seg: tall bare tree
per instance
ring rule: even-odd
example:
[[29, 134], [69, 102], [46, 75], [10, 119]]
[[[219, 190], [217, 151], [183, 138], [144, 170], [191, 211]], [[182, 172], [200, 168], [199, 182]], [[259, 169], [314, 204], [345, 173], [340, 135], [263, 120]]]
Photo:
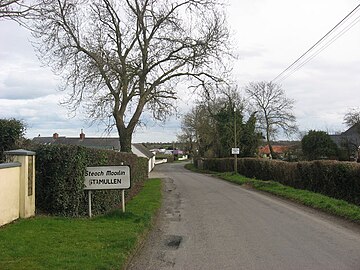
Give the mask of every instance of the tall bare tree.
[[[198, 132], [199, 127], [203, 127], [207, 128], [209, 127], [207, 121], [205, 121], [207, 114], [203, 107], [198, 106], [193, 108], [187, 113], [183, 117], [181, 124], [181, 132], [177, 136], [178, 141], [181, 142], [187, 146], [187, 150], [189, 151], [191, 155], [196, 156], [199, 150], [202, 150], [199, 144], [205, 140], [198, 137], [202, 134]], [[207, 135], [211, 136], [211, 132], [207, 132]]]
[[350, 128], [351, 127], [355, 125], [360, 123], [360, 108], [352, 108], [348, 110], [344, 117], [344, 124], [346, 124], [346, 126]]
[[257, 112], [257, 119], [261, 125], [261, 129], [265, 132], [266, 141], [269, 146], [270, 152], [273, 158], [277, 158], [273, 150], [271, 143], [271, 139], [276, 137], [276, 136], [281, 129], [286, 134], [290, 134], [297, 131], [296, 119], [292, 111], [293, 110], [294, 100], [287, 98], [284, 91], [281, 86], [270, 82], [254, 82], [246, 86], [245, 90]]
[[13, 19], [18, 21], [20, 19], [26, 18], [31, 12], [34, 7], [35, 6], [31, 5], [30, 1], [20, 0], [0, 0], [0, 19]]
[[57, 72], [62, 74], [65, 82], [63, 89], [72, 89], [68, 101], [69, 108], [75, 110], [82, 106], [87, 111], [89, 119], [102, 120], [114, 119], [109, 124], [109, 128], [116, 126], [122, 151], [130, 152], [133, 132], [141, 120], [142, 112], [147, 109], [152, 112], [154, 119], [163, 120], [173, 112], [173, 102], [177, 95], [177, 87], [180, 82], [191, 81], [194, 87], [205, 87], [212, 82], [218, 83], [222, 81], [220, 71], [226, 69], [220, 61], [227, 52], [228, 32], [223, 14], [218, 0], [125, 0], [121, 1], [103, 0], [82, 1], [78, 0], [38, 0], [38, 19], [33, 29], [35, 37], [39, 39], [38, 48], [40, 57]]

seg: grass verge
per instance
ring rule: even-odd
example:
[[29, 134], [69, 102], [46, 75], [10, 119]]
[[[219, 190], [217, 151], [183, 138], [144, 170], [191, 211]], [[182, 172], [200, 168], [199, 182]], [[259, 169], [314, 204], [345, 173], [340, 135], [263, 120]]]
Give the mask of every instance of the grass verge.
[[126, 205], [126, 213], [116, 210], [106, 215], [93, 218], [94, 219], [82, 218], [36, 217], [31, 219], [19, 220], [0, 229], [0, 269], [109, 269], [122, 269], [128, 258], [134, 251], [140, 241], [152, 225], [152, 221], [161, 204], [161, 179], [152, 179], [145, 182], [143, 190]]
[[[360, 207], [342, 200], [335, 199], [321, 194], [312, 192], [305, 190], [296, 189], [288, 186], [285, 186], [277, 182], [271, 181], [264, 181], [255, 179], [251, 179], [241, 175], [230, 172], [224, 173], [206, 172], [204, 173], [210, 173], [214, 174], [220, 178], [240, 185], [247, 184], [258, 190], [268, 192], [288, 199], [319, 210], [342, 217], [355, 222], [360, 223]], [[195, 168], [192, 164], [187, 164], [185, 168], [197, 172], [205, 172]]]

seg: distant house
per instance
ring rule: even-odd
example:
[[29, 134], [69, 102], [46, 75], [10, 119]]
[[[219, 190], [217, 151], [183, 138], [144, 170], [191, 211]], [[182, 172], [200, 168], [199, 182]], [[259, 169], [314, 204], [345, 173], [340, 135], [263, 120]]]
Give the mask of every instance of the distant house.
[[155, 166], [155, 154], [153, 153], [149, 150], [142, 144], [138, 143], [134, 144], [132, 144], [132, 152], [139, 157], [144, 157], [148, 159], [149, 160], [148, 165], [148, 169], [149, 173]]
[[184, 153], [182, 150], [176, 149], [174, 151], [173, 149], [173, 154], [179, 156], [179, 155], [183, 155]]
[[[283, 158], [284, 157], [286, 152], [289, 150], [289, 146], [285, 145], [272, 145], [273, 150], [278, 156]], [[266, 157], [270, 158], [270, 150], [269, 145], [264, 145], [266, 146], [260, 146], [258, 150], [260, 156], [262, 157]]]
[[162, 149], [155, 148], [154, 149], [150, 149], [151, 152], [155, 154], [159, 153], [160, 154], [164, 154], [166, 150], [167, 149], [160, 148]]
[[[120, 145], [119, 138], [109, 137], [111, 138], [101, 137], [86, 137], [82, 130], [79, 137], [69, 137], [61, 136], [60, 137], [58, 133], [54, 133], [52, 137], [34, 137], [33, 142], [46, 145], [55, 144], [60, 144], [81, 146], [91, 148], [100, 149], [104, 149], [116, 151], [120, 151]], [[139, 157], [144, 157], [148, 159], [149, 172], [154, 168], [155, 162], [155, 155], [149, 151], [146, 147], [141, 144], [132, 144], [132, 152]]]
[[58, 144], [73, 145], [99, 149], [105, 149], [109, 150], [120, 151], [120, 143], [118, 138], [113, 138], [89, 137], [91, 138], [85, 137], [85, 133], [81, 132], [79, 137], [69, 137], [61, 136], [60, 137], [58, 133], [54, 133], [52, 137], [34, 137], [33, 142], [47, 145], [54, 144]]
[[340, 148], [345, 149], [348, 151], [350, 156], [353, 156], [353, 158], [357, 158], [358, 156], [358, 152], [360, 145], [360, 123], [354, 125], [347, 130], [343, 132], [340, 134], [334, 135], [330, 135], [330, 137]]

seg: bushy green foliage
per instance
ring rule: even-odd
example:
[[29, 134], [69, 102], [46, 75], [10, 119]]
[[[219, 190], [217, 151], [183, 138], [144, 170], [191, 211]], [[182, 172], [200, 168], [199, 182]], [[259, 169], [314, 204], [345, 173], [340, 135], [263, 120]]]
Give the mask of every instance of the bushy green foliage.
[[304, 136], [301, 142], [302, 146], [302, 150], [304, 155], [308, 160], [327, 159], [331, 158], [335, 160], [338, 156], [338, 149], [337, 145], [333, 142], [328, 134], [324, 131], [320, 131], [310, 130], [307, 135]]
[[244, 122], [244, 117], [242, 112], [234, 109], [234, 105], [230, 103], [231, 104], [226, 104], [226, 106], [220, 109], [218, 113], [214, 116], [215, 122], [215, 128], [218, 133], [218, 137], [216, 138], [220, 143], [218, 146], [218, 157], [227, 157], [232, 156], [231, 152], [231, 148], [235, 147], [235, 121], [236, 123], [236, 147], [238, 147], [240, 151], [239, 157], [252, 157], [255, 155], [257, 147], [259, 146], [260, 138], [259, 134], [256, 132], [255, 127], [256, 119], [255, 114], [252, 114], [248, 120], [249, 121]]
[[[218, 157], [227, 157], [231, 155], [231, 149], [235, 144], [235, 118], [236, 122], [237, 129], [236, 136], [237, 138], [239, 133], [240, 135], [243, 117], [240, 111], [236, 110], [234, 113], [234, 105], [230, 103], [224, 105], [224, 107], [220, 108], [218, 112], [214, 115], [215, 123], [215, 127], [216, 131], [217, 129], [218, 135], [216, 139], [221, 143], [218, 146]], [[239, 143], [238, 137], [236, 142]]]
[[[122, 163], [125, 165], [130, 165], [131, 171], [131, 189], [126, 192], [127, 197], [134, 195], [139, 189], [148, 176], [147, 168], [148, 167], [146, 158], [139, 158], [132, 154], [128, 153], [121, 153], [109, 150], [102, 150], [86, 148], [77, 146], [57, 145], [40, 145], [31, 150], [36, 151], [36, 203], [37, 211], [44, 212], [49, 214], [65, 216], [83, 216], [87, 214], [88, 199], [87, 194], [83, 189], [85, 168], [89, 166], [119, 165]], [[94, 215], [106, 212], [121, 203], [121, 192], [118, 190], [101, 190], [92, 192], [92, 211]]]
[[[287, 162], [275, 160], [248, 158], [238, 159], [238, 173], [250, 178], [254, 178], [262, 180], [272, 180], [296, 188], [303, 189], [323, 194], [335, 198], [348, 201], [355, 204], [360, 205], [360, 164], [348, 162], [328, 161]], [[234, 158], [224, 158], [222, 159], [207, 159], [203, 160], [203, 169], [213, 171], [222, 172], [233, 171]]]
[[4, 151], [13, 150], [16, 148], [16, 145], [23, 136], [26, 130], [25, 125], [22, 121], [14, 119], [0, 119], [0, 162], [4, 161]]
[[156, 154], [156, 159], [167, 159], [167, 163], [171, 163], [174, 162], [175, 158], [174, 155], [164, 154], [158, 154], [160, 153]]
[[254, 112], [247, 121], [246, 123], [242, 124], [242, 131], [240, 137], [238, 147], [239, 145], [240, 151], [240, 157], [253, 157], [255, 153], [256, 153], [260, 143], [261, 135], [260, 133], [257, 133], [256, 128], [256, 117]]
[[[189, 144], [188, 148], [193, 156], [198, 157], [228, 157], [232, 156], [231, 152], [231, 148], [235, 147], [235, 142], [240, 151], [239, 157], [253, 157], [259, 145], [261, 136], [256, 130], [256, 118], [253, 112], [246, 121], [242, 101], [236, 93], [234, 100], [230, 94], [213, 102], [207, 103], [208, 101], [199, 104], [184, 116], [182, 123], [182, 132], [178, 137], [181, 141]], [[236, 124], [236, 133], [235, 130], [235, 122]]]

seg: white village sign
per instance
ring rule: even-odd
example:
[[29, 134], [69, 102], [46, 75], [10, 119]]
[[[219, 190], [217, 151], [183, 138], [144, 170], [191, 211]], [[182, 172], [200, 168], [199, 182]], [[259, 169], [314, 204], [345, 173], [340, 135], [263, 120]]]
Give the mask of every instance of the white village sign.
[[91, 190], [112, 189], [126, 189], [130, 188], [130, 166], [107, 166], [105, 167], [87, 167], [85, 174], [85, 190]]
[[130, 177], [130, 166], [103, 166], [101, 167], [87, 167], [85, 173], [85, 179], [84, 183], [85, 185], [84, 190], [88, 190], [89, 202], [89, 216], [92, 217], [91, 208], [91, 190], [111, 190], [118, 189], [122, 190], [122, 208], [125, 213], [125, 199], [124, 190], [129, 189], [131, 184]]

